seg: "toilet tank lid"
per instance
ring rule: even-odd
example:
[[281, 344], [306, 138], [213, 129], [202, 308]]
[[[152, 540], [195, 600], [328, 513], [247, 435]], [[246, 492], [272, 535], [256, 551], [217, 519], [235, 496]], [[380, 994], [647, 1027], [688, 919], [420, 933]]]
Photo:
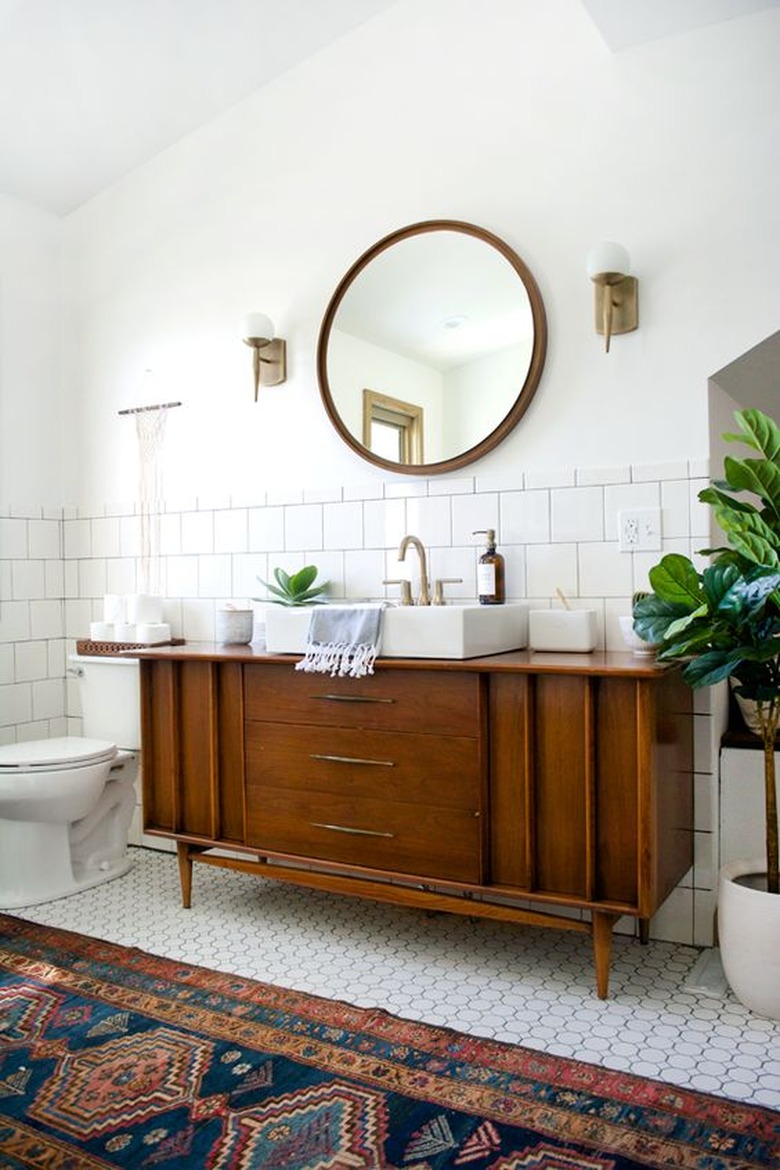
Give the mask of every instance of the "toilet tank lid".
[[38, 766], [52, 767], [63, 766], [78, 766], [82, 764], [94, 763], [113, 758], [117, 750], [116, 745], [110, 741], [91, 738], [75, 737], [59, 737], [46, 740], [30, 741], [0, 746], [0, 769], [14, 768], [23, 769]]

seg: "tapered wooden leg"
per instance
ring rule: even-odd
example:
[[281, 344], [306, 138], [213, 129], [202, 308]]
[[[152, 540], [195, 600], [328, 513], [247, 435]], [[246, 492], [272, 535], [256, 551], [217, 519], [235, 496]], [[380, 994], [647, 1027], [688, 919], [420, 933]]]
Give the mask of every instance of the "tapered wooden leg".
[[182, 903], [183, 908], [191, 908], [192, 883], [192, 873], [193, 863], [189, 845], [185, 842], [177, 842], [177, 852], [181, 891]]
[[609, 976], [612, 946], [612, 931], [618, 916], [613, 914], [598, 911], [594, 911], [592, 917], [592, 933], [598, 998], [605, 1000], [608, 996]]
[[646, 945], [649, 943], [650, 935], [650, 918], [638, 918], [639, 938], [641, 944]]

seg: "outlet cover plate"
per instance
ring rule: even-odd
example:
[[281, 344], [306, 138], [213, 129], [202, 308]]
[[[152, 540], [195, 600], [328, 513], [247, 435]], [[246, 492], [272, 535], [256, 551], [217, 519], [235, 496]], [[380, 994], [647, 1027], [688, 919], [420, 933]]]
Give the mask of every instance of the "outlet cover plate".
[[623, 509], [618, 512], [618, 535], [621, 552], [658, 551], [662, 549], [661, 509], [657, 507], [636, 509]]

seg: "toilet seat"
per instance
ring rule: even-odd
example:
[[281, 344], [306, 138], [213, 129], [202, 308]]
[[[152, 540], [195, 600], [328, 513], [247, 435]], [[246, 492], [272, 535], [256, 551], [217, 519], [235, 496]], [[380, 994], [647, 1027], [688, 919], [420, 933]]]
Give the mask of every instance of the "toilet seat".
[[117, 755], [117, 746], [112, 742], [98, 739], [78, 737], [60, 737], [51, 739], [25, 742], [0, 746], [0, 775], [60, 771], [70, 770], [111, 760]]

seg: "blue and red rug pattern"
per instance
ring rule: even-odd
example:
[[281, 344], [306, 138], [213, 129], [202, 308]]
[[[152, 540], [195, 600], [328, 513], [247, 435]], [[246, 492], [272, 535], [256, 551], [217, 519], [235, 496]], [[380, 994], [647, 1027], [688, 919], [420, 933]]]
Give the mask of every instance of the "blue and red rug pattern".
[[744, 1170], [780, 1166], [780, 1114], [494, 1041], [489, 1041], [216, 972], [0, 915], [0, 1170], [103, 1170], [116, 1167], [174, 1170], [428, 1170], [630, 1170], [662, 1166], [685, 1170]]

